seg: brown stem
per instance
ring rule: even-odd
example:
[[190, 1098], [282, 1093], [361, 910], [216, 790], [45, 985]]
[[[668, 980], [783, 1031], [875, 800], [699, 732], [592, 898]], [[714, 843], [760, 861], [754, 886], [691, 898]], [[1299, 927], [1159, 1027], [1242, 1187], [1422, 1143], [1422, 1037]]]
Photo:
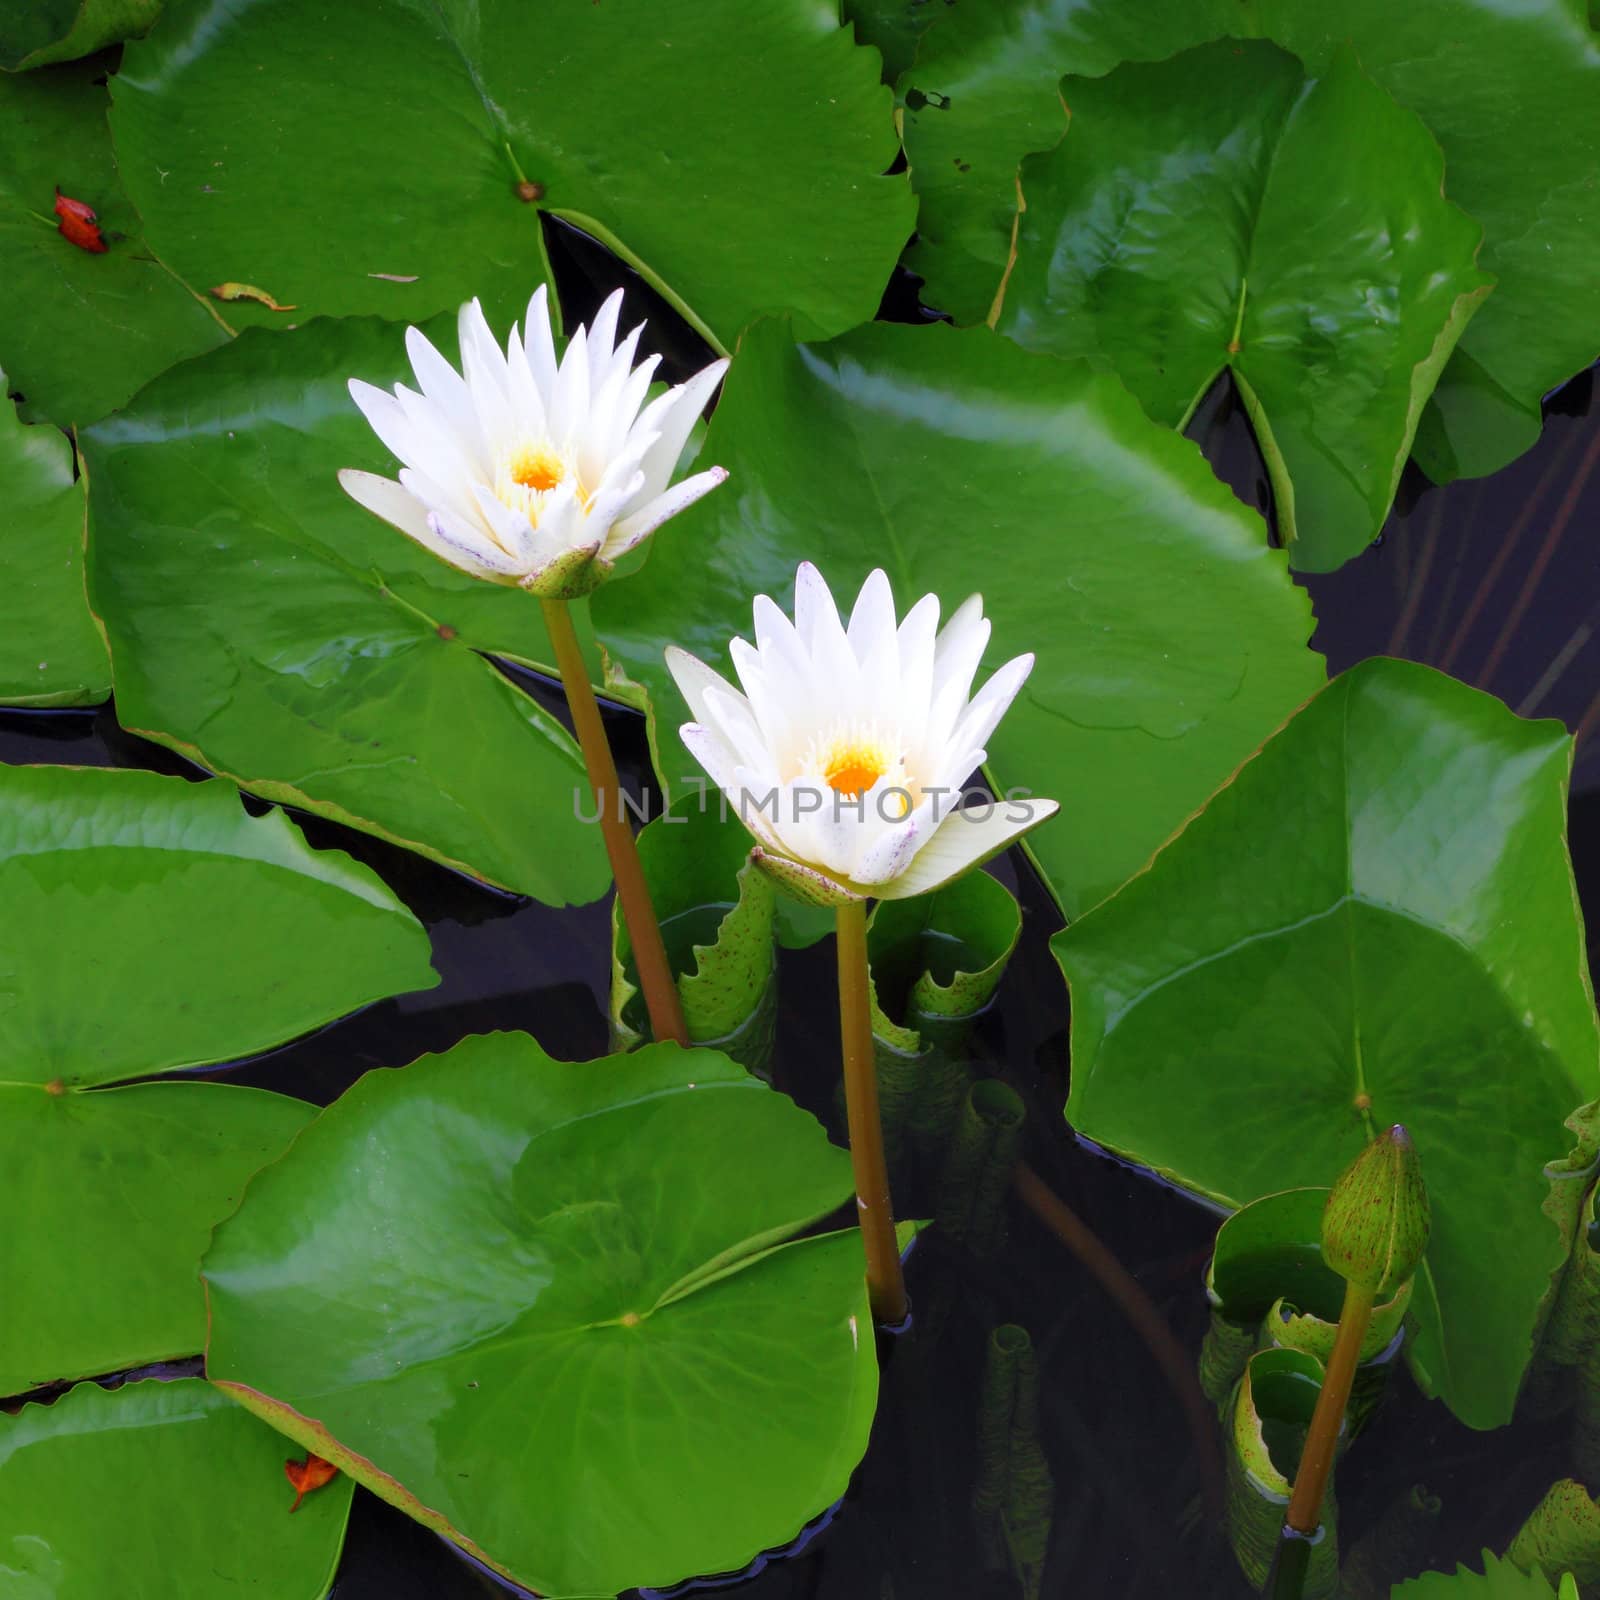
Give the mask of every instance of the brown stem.
[[1101, 1240], [1026, 1162], [1017, 1165], [1013, 1181], [1019, 1197], [1085, 1266], [1114, 1301], [1146, 1345], [1185, 1411], [1209, 1512], [1219, 1523], [1225, 1512], [1224, 1472], [1217, 1442], [1214, 1409], [1208, 1405], [1196, 1379], [1191, 1360], [1145, 1291]]
[[1375, 1296], [1352, 1281], [1347, 1285], [1334, 1344], [1308, 1430], [1285, 1519], [1289, 1527], [1304, 1535], [1314, 1534], [1320, 1522], [1321, 1508], [1361, 1351], [1369, 1327]]
[[678, 994], [634, 838], [623, 808], [621, 786], [566, 600], [541, 598], [541, 605], [600, 818], [600, 826], [615, 880], [654, 1039], [690, 1043]]
[[893, 1325], [904, 1321], [908, 1309], [894, 1222], [881, 1124], [871, 1020], [865, 901], [854, 900], [838, 905], [836, 919], [842, 1055], [848, 1129], [857, 1200], [857, 1215], [864, 1247], [869, 1298], [874, 1317], [880, 1324]]

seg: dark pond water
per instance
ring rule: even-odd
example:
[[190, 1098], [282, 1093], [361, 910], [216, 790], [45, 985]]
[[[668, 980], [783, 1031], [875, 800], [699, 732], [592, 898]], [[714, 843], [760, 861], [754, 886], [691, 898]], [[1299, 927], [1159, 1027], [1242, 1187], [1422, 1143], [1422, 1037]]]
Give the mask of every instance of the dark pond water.
[[[983, 1348], [997, 1324], [1025, 1326], [1040, 1361], [1039, 1433], [1055, 1486], [1042, 1595], [1246, 1597], [1249, 1593], [1206, 1505], [1206, 1459], [1148, 1346], [1071, 1251], [1013, 1200], [1002, 1247], [975, 1257], [933, 1230], [914, 1249], [907, 1276], [921, 1316], [913, 1333], [886, 1346], [883, 1395], [871, 1450], [843, 1504], [794, 1551], [733, 1583], [740, 1600], [910, 1600], [1022, 1596], [1017, 1579], [989, 1571], [972, 1515]], [[1500, 695], [1521, 713], [1559, 716], [1582, 735], [1574, 782], [1572, 844], [1587, 916], [1600, 913], [1600, 575], [1599, 411], [1591, 372], [1553, 397], [1541, 446], [1493, 479], [1436, 490], [1408, 481], [1381, 545], [1342, 573], [1308, 582], [1321, 621], [1315, 641], [1336, 670], [1375, 652], [1428, 660]], [[361, 834], [305, 817], [312, 842], [346, 849], [378, 870], [429, 928], [442, 984], [432, 992], [383, 1003], [290, 1046], [226, 1069], [235, 1078], [326, 1104], [369, 1068], [400, 1065], [478, 1031], [525, 1028], [558, 1058], [603, 1054], [610, 918], [603, 904], [561, 913], [499, 895]], [[1024, 943], [974, 1037], [975, 1071], [1005, 1079], [1027, 1103], [1026, 1158], [1130, 1271], [1184, 1348], [1196, 1352], [1206, 1323], [1201, 1276], [1217, 1218], [1176, 1193], [1077, 1144], [1061, 1117], [1068, 1075], [1066, 989], [1046, 945], [1060, 919], [1037, 881], [1000, 866], [1025, 908]], [[1338, 1479], [1345, 1548], [1418, 1482], [1444, 1501], [1425, 1558], [1440, 1567], [1504, 1543], [1565, 1463], [1561, 1425], [1474, 1434], [1418, 1395], [1404, 1371]], [[458, 1600], [505, 1591], [434, 1536], [358, 1490], [336, 1600]], [[777, 1083], [835, 1128], [836, 1030], [829, 945], [784, 957]], [[145, 766], [199, 776], [170, 754], [122, 732], [106, 707], [91, 713], [0, 713], [0, 760]], [[1270, 515], [1261, 463], [1231, 393], [1219, 387], [1191, 428], [1221, 475]], [[563, 229], [551, 238], [566, 302], [581, 315], [622, 273], [599, 248]], [[636, 785], [649, 781], [642, 725], [621, 711], [610, 718], [620, 762]], [[657, 302], [652, 327], [685, 370], [703, 360], [692, 336]], [[896, 282], [884, 314], [918, 318], [914, 283]], [[902, 1215], [931, 1215], [940, 1197], [926, 1190], [896, 1196]]]

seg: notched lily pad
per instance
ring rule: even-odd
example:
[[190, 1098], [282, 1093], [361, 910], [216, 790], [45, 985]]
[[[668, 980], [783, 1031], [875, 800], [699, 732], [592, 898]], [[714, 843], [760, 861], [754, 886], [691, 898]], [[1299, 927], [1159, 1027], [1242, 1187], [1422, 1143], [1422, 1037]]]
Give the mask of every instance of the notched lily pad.
[[[139, 216], [123, 191], [106, 128], [107, 90], [93, 81], [104, 64], [80, 62], [16, 76], [0, 75], [0, 276], [13, 309], [0, 333], [0, 359], [12, 388], [26, 395], [30, 412], [64, 425], [91, 423], [127, 401], [143, 384], [170, 365], [228, 341], [236, 322], [211, 309], [149, 251]], [[61, 235], [50, 212], [56, 187], [93, 207], [109, 249], [91, 255]]]
[[9, 1297], [0, 1328], [0, 1394], [198, 1352], [204, 1340], [204, 1306], [195, 1266], [213, 1224], [236, 1204], [251, 1173], [279, 1154], [313, 1113], [305, 1103], [265, 1091], [216, 1083], [126, 1080], [230, 1059], [274, 1045], [383, 996], [435, 984], [425, 932], [373, 874], [341, 854], [311, 850], [281, 812], [250, 818], [231, 787], [133, 772], [6, 766], [0, 778], [0, 1062], [0, 1269]]
[[[119, 164], [162, 255], [193, 282], [251, 281], [310, 314], [420, 320], [481, 294], [493, 318], [510, 321], [546, 272], [538, 213], [542, 208], [596, 236], [644, 273], [696, 326], [730, 347], [743, 326], [762, 313], [792, 311], [804, 332], [825, 337], [870, 317], [914, 221], [914, 202], [905, 176], [885, 176], [896, 154], [892, 100], [872, 51], [856, 47], [831, 6], [620, 0], [548, 10], [505, 0], [463, 8], [394, 0], [330, 9], [314, 0], [267, 0], [238, 10], [175, 0], [147, 40], [129, 47], [112, 89]], [[339, 71], [305, 70], [306, 40]]]
[[578, 819], [590, 793], [576, 746], [561, 724], [505, 678], [484, 653], [540, 662], [552, 655], [536, 603], [524, 592], [479, 582], [444, 565], [348, 500], [335, 481], [340, 467], [393, 467], [346, 392], [350, 375], [401, 377], [406, 357], [398, 330], [377, 321], [323, 322], [289, 340], [252, 330], [226, 349], [163, 376], [128, 408], [82, 436], [90, 486], [92, 601], [110, 638], [120, 721], [255, 792], [367, 830], [498, 885], [556, 904], [596, 899], [610, 879], [599, 829]]
[[274, 1600], [321, 1600], [330, 1589], [342, 1546], [353, 1487], [348, 1478], [336, 1478], [288, 1515], [293, 1496], [283, 1474], [288, 1442], [200, 1379], [138, 1381], [110, 1391], [85, 1382], [48, 1405], [30, 1404], [0, 1421], [0, 1570], [7, 1600], [103, 1600], [112, 1595], [161, 1595], [167, 1600], [234, 1600], [245, 1593]]
[[[840, 1495], [866, 1445], [878, 1382], [857, 1233], [800, 1236], [851, 1194], [850, 1163], [809, 1116], [716, 1052], [664, 1044], [587, 1063], [554, 1062], [523, 1034], [470, 1038], [447, 1054], [367, 1076], [309, 1127], [284, 1159], [260, 1174], [203, 1261], [211, 1312], [208, 1375], [275, 1426], [515, 1580], [550, 1596], [593, 1596], [741, 1568], [762, 1549], [781, 1543]], [[316, 1307], [317, 1338], [303, 1337], [308, 1307]]]
[[1419, 1327], [1406, 1352], [1420, 1381], [1473, 1427], [1509, 1421], [1552, 1285], [1570, 1247], [1582, 1189], [1553, 1184], [1545, 1169], [1573, 1143], [1566, 1113], [1596, 1094], [1600, 1049], [1564, 832], [1571, 740], [1559, 723], [1520, 721], [1495, 700], [1422, 667], [1379, 658], [1345, 673], [1278, 733], [1136, 879], [1053, 941], [1072, 988], [1074, 1078], [1066, 1114], [1080, 1132], [1232, 1207], [1291, 1185], [1331, 1183], [1380, 1127], [1402, 1122], [1416, 1138], [1436, 1222], [1411, 1305]]
[[730, 470], [729, 482], [654, 534], [649, 562], [625, 585], [606, 585], [593, 598], [594, 624], [621, 670], [650, 693], [665, 778], [682, 770], [675, 728], [688, 717], [661, 659], [671, 642], [723, 670], [731, 637], [749, 634], [754, 591], [788, 600], [800, 560], [815, 560], [836, 593], [851, 592], [876, 565], [887, 569], [902, 608], [932, 590], [948, 615], [976, 590], [994, 629], [981, 676], [1024, 649], [1038, 653], [1032, 677], [988, 745], [996, 792], [1015, 784], [1060, 801], [1064, 816], [1030, 836], [1030, 849], [1068, 914], [1078, 915], [1129, 875], [1323, 679], [1322, 661], [1304, 647], [1311, 625], [1306, 603], [1257, 519], [1219, 485], [1192, 445], [1151, 422], [1114, 377], [1024, 351], [988, 330], [868, 325], [828, 344], [795, 344], [784, 326], [766, 321], [747, 332], [710, 425], [705, 454]]
[[1428, 130], [1341, 52], [1315, 78], [1273, 43], [1224, 40], [1155, 64], [1126, 64], [1103, 78], [1067, 78], [1061, 87], [1072, 121], [1059, 146], [1023, 162], [1015, 259], [1003, 289], [996, 327], [1030, 348], [1093, 359], [1116, 370], [1155, 419], [1182, 428], [1221, 370], [1230, 370], [1250, 415], [1272, 480], [1279, 523], [1295, 567], [1328, 571], [1360, 552], [1384, 523], [1422, 411], [1447, 357], [1494, 281], [1475, 266], [1482, 229], [1443, 196], [1443, 160]]

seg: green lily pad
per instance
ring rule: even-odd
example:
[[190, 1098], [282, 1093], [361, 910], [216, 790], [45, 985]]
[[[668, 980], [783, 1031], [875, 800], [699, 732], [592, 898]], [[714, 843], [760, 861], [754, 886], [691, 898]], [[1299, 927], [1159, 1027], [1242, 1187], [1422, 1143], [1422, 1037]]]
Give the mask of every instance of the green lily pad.
[[1025, 206], [995, 326], [1030, 348], [1092, 359], [1117, 371], [1155, 419], [1182, 429], [1222, 369], [1230, 370], [1248, 409], [1272, 479], [1280, 528], [1296, 568], [1325, 572], [1361, 552], [1384, 524], [1422, 411], [1442, 366], [1493, 282], [1475, 267], [1481, 229], [1443, 196], [1443, 161], [1429, 130], [1365, 75], [1347, 50], [1311, 79], [1292, 56], [1266, 41], [1220, 41], [1153, 65], [1129, 64], [1100, 79], [1070, 78], [1061, 87], [1072, 113], [1070, 134], [1054, 150], [1025, 160], [1020, 180]]
[[347, 499], [335, 480], [339, 467], [388, 469], [386, 454], [347, 395], [347, 377], [399, 378], [405, 357], [398, 330], [377, 321], [320, 322], [289, 338], [252, 330], [223, 350], [162, 377], [130, 407], [81, 436], [90, 487], [91, 602], [107, 628], [120, 721], [257, 793], [364, 829], [496, 884], [557, 904], [596, 899], [610, 879], [599, 830], [577, 814], [592, 805], [579, 753], [567, 731], [478, 652], [538, 662], [551, 654], [537, 604], [524, 592], [479, 582], [442, 564]]
[[[92, 80], [104, 69], [89, 61], [13, 77], [0, 75], [0, 277], [15, 308], [0, 331], [0, 359], [11, 387], [25, 395], [31, 411], [62, 424], [92, 422], [126, 402], [148, 380], [172, 364], [227, 341], [237, 321], [194, 292], [152, 253], [113, 160], [106, 122], [107, 90]], [[56, 188], [94, 208], [108, 248], [103, 254], [87, 253], [59, 233], [53, 208]]]
[[74, 475], [72, 443], [51, 425], [24, 426], [10, 401], [0, 396], [0, 503], [5, 510], [7, 583], [0, 604], [0, 703], [30, 706], [88, 705], [105, 699], [109, 692], [109, 667], [105, 647], [85, 602], [83, 565], [84, 495]]
[[[329, 8], [313, 0], [280, 0], [223, 10], [195, 0], [170, 5], [149, 39], [129, 47], [113, 88], [117, 159], [159, 251], [193, 283], [247, 280], [310, 313], [420, 320], [481, 294], [492, 318], [517, 316], [545, 271], [538, 208], [577, 224], [635, 265], [701, 329], [727, 345], [757, 314], [790, 309], [806, 334], [830, 335], [870, 317], [913, 223], [914, 203], [904, 176], [883, 176], [896, 153], [891, 100], [872, 51], [857, 48], [829, 5], [749, 5], [743, 0], [615, 0], [548, 11], [507, 0], [447, 9], [417, 0]], [[519, 179], [539, 190], [524, 202]]]
[[1396, 1585], [1391, 1589], [1391, 1600], [1578, 1600], [1578, 1588], [1569, 1574], [1563, 1577], [1559, 1593], [1538, 1569], [1528, 1573], [1486, 1549], [1482, 1553], [1484, 1570], [1480, 1573], [1460, 1564], [1454, 1573], [1428, 1572]]
[[[667, 1044], [587, 1063], [555, 1063], [526, 1035], [479, 1036], [403, 1070], [369, 1073], [252, 1184], [243, 1206], [218, 1232], [203, 1265], [212, 1313], [208, 1375], [275, 1426], [503, 1573], [549, 1597], [597, 1596], [741, 1567], [834, 1502], [865, 1448], [876, 1397], [877, 1366], [856, 1231], [797, 1238], [851, 1194], [850, 1163], [808, 1115], [716, 1052]], [[317, 1337], [303, 1337], [312, 1307]]]
[[1278, 551], [1268, 549], [1260, 522], [1218, 484], [1192, 445], [1150, 422], [1118, 381], [1082, 365], [1031, 354], [986, 330], [870, 325], [826, 345], [794, 345], [780, 325], [762, 324], [746, 335], [711, 424], [706, 452], [730, 471], [730, 482], [655, 534], [649, 561], [621, 595], [614, 584], [596, 593], [592, 615], [612, 657], [651, 694], [663, 780], [679, 786], [695, 770], [675, 731], [688, 714], [662, 663], [663, 646], [674, 642], [726, 672], [730, 638], [751, 632], [751, 595], [762, 590], [788, 604], [800, 560], [815, 560], [839, 599], [848, 601], [874, 566], [888, 570], [902, 612], [926, 591], [939, 593], [946, 615], [978, 589], [994, 632], [981, 676], [1022, 651], [1038, 652], [1033, 674], [989, 743], [990, 770], [1000, 791], [1016, 785], [1059, 801], [1065, 815], [1030, 836], [1029, 847], [1070, 916], [1112, 891], [1322, 680], [1322, 660], [1304, 648], [1311, 619]]
[[[776, 1023], [776, 886], [750, 861], [750, 835], [720, 804], [719, 794], [682, 795], [664, 814], [639, 832], [638, 846], [692, 1042], [721, 1048], [753, 1073], [768, 1076]], [[631, 1049], [648, 1037], [648, 1023], [631, 968], [631, 941], [619, 901], [612, 902], [613, 971], [610, 998], [611, 1037], [618, 1048]]]
[[320, 1600], [329, 1592], [342, 1545], [354, 1485], [341, 1476], [308, 1496], [291, 1518], [293, 1492], [285, 1478], [286, 1441], [202, 1380], [140, 1381], [112, 1390], [82, 1383], [50, 1405], [27, 1404], [14, 1416], [0, 1418], [0, 1585], [9, 1600], [102, 1600], [111, 1595], [161, 1595], [167, 1600], [230, 1600], [247, 1593], [277, 1600]]
[[115, 1083], [261, 1051], [376, 999], [435, 983], [425, 932], [373, 874], [339, 853], [310, 850], [281, 812], [250, 818], [229, 786], [119, 770], [0, 766], [0, 898], [7, 908], [0, 953], [0, 1269], [9, 1299], [0, 1327], [0, 1394], [198, 1352], [205, 1338], [205, 1309], [195, 1268], [212, 1226], [236, 1204], [249, 1175], [279, 1154], [313, 1113], [304, 1103], [260, 1090], [202, 1082]]
[[1416, 1139], [1434, 1208], [1435, 1227], [1412, 1304], [1420, 1328], [1407, 1353], [1422, 1384], [1476, 1428], [1508, 1421], [1552, 1283], [1567, 1256], [1582, 1191], [1568, 1184], [1558, 1208], [1545, 1170], [1573, 1143], [1563, 1119], [1597, 1090], [1597, 1032], [1564, 833], [1571, 741], [1559, 723], [1520, 721], [1495, 700], [1423, 667], [1379, 658], [1342, 675], [1262, 749], [1138, 878], [1053, 942], [1073, 992], [1071, 1122], [1083, 1134], [1230, 1206], [1286, 1187], [1332, 1182], [1380, 1127], [1402, 1121]]
[[[906, 147], [920, 204], [914, 268], [928, 280], [925, 298], [967, 322], [987, 317], [1004, 276], [1017, 209], [1017, 171], [1025, 155], [1054, 147], [1068, 125], [1059, 85], [1064, 74], [1099, 76], [1125, 61], [1157, 61], [1210, 39], [1247, 35], [1272, 39], [1319, 73], [1346, 44], [1380, 86], [1425, 123], [1444, 151], [1450, 197], [1485, 227], [1480, 265], [1498, 280], [1495, 293], [1466, 330], [1421, 421], [1414, 448], [1434, 479], [1488, 473], [1512, 459], [1538, 437], [1540, 396], [1591, 361], [1600, 345], [1600, 281], [1591, 268], [1599, 192], [1593, 174], [1600, 155], [1600, 44], [1581, 8], [1567, 0], [1536, 0], [1512, 8], [1487, 0], [1426, 0], [1398, 10], [1383, 0], [1334, 0], [1318, 7], [1286, 0], [999, 0], [951, 8], [927, 31], [900, 86]], [[1348, 167], [1337, 179], [1341, 190], [1355, 175]]]

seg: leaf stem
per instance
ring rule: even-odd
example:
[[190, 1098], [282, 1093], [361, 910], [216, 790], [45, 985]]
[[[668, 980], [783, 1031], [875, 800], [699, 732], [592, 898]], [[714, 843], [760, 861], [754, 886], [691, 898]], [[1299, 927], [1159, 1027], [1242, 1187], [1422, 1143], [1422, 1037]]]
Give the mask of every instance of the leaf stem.
[[566, 600], [541, 597], [541, 605], [600, 818], [600, 823], [655, 1040], [673, 1040], [686, 1047], [690, 1042], [680, 1001], [633, 834], [622, 805], [621, 785]]
[[[1307, 1434], [1285, 1520], [1287, 1529], [1305, 1538], [1314, 1535], [1320, 1523], [1321, 1508], [1334, 1461], [1339, 1436], [1362, 1347], [1370, 1325], [1375, 1297], [1373, 1290], [1347, 1280], [1337, 1332]], [[1282, 1590], [1282, 1600], [1289, 1600], [1295, 1590]], [[1275, 1600], [1281, 1600], [1277, 1587], [1272, 1590]]]
[[864, 1247], [869, 1298], [874, 1318], [883, 1325], [903, 1323], [908, 1308], [895, 1230], [880, 1117], [871, 1018], [865, 901], [853, 900], [837, 906], [836, 923], [843, 1071], [849, 1139], [857, 1199], [857, 1214]]

